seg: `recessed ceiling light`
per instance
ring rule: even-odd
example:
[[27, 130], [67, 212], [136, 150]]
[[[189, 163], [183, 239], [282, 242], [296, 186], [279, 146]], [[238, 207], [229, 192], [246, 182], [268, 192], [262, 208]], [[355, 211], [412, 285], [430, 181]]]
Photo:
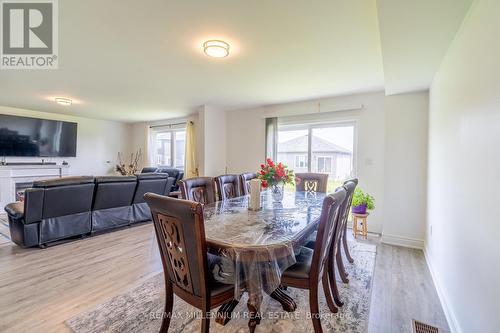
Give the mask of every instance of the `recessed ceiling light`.
[[72, 100], [67, 98], [57, 97], [55, 98], [55, 102], [61, 105], [68, 106], [72, 105]]
[[203, 44], [204, 52], [207, 55], [211, 57], [221, 58], [225, 57], [229, 55], [229, 44], [221, 40], [208, 40]]

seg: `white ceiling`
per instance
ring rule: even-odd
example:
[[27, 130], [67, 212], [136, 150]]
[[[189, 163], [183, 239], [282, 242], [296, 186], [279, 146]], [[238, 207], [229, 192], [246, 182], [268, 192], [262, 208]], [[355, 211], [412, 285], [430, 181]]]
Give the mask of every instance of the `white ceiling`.
[[377, 0], [380, 27], [386, 94], [393, 94], [428, 89], [431, 82], [449, 46], [461, 24], [473, 0]]
[[[312, 1], [292, 0], [245, 1], [203, 0], [152, 0], [148, 1], [126, 0], [59, 0], [59, 70], [0, 71], [0, 105], [132, 122], [185, 116], [204, 104], [218, 108], [231, 109], [384, 89], [390, 93], [428, 87], [432, 76], [466, 12], [471, 0], [380, 0], [378, 16], [376, 0], [318, 0]], [[232, 45], [229, 58], [213, 59], [205, 56], [201, 48], [203, 41], [213, 38], [224, 39]], [[56, 105], [52, 100], [56, 96], [70, 97], [78, 102], [69, 108]], [[414, 6], [409, 11], [402, 3]]]

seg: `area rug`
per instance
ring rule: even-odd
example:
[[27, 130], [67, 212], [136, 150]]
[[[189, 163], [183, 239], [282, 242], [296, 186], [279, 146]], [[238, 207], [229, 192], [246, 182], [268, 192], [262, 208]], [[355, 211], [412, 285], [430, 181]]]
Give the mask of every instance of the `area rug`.
[[[118, 332], [132, 332], [151, 333], [159, 331], [164, 303], [164, 287], [163, 274], [158, 274], [126, 293], [112, 298], [91, 311], [78, 315], [66, 321], [66, 325], [77, 333]], [[373, 245], [354, 242], [350, 244], [351, 253], [355, 260], [354, 264], [347, 263], [347, 268], [349, 272], [349, 284], [338, 283], [340, 295], [345, 303], [336, 315], [329, 312], [324, 295], [321, 288], [320, 296], [321, 322], [325, 332], [367, 332], [372, 283], [377, 246]], [[261, 324], [257, 326], [256, 332], [313, 332], [312, 324], [309, 313], [308, 292], [290, 287], [287, 292], [298, 304], [297, 310], [293, 313], [284, 312], [279, 303], [267, 297], [261, 306], [262, 314]], [[169, 332], [200, 332], [201, 312], [176, 297], [174, 301], [173, 315], [170, 325]], [[248, 319], [246, 310], [246, 297], [244, 295], [233, 313], [233, 318], [226, 326], [222, 326], [211, 320], [210, 331], [226, 333], [233, 332], [248, 332]]]

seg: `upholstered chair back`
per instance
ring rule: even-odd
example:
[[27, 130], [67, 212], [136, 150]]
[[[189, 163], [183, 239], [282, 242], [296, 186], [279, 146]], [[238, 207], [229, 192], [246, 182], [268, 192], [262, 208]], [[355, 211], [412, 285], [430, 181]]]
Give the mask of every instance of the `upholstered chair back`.
[[250, 181], [253, 179], [257, 178], [257, 174], [255, 173], [244, 173], [240, 175], [241, 189], [241, 191], [242, 195], [246, 195], [250, 194]]
[[318, 279], [321, 277], [320, 270], [324, 267], [333, 241], [335, 237], [336, 228], [339, 221], [340, 211], [339, 213], [340, 208], [346, 197], [346, 192], [344, 188], [339, 187], [336, 192], [325, 197], [322, 208], [314, 250], [313, 259], [312, 259], [314, 271], [311, 272], [311, 276]]

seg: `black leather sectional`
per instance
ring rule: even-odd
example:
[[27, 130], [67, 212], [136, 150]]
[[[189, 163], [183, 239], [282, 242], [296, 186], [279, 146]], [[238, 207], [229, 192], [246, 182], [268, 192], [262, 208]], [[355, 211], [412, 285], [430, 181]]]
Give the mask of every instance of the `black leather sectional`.
[[165, 167], [144, 167], [141, 172], [142, 174], [149, 173], [167, 173], [170, 177], [174, 177], [175, 179], [174, 183], [172, 187], [171, 191], [177, 191], [179, 190], [179, 186], [178, 181], [184, 178], [184, 171], [178, 169]]
[[93, 177], [89, 176], [69, 177], [34, 182], [33, 187], [25, 191], [25, 201], [8, 204], [5, 208], [8, 215], [11, 238], [13, 242], [22, 247], [41, 246], [70, 237], [79, 236], [150, 220], [150, 211], [143, 198], [146, 192], [168, 195], [176, 179], [165, 173], [146, 173], [135, 176], [113, 176]]

